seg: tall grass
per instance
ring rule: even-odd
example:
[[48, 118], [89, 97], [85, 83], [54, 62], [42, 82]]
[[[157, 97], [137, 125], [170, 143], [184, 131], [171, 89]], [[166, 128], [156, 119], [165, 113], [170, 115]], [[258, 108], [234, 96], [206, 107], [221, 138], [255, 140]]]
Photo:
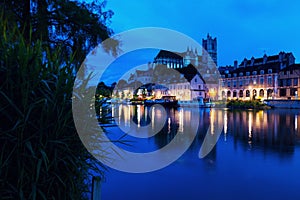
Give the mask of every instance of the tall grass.
[[85, 199], [90, 187], [86, 183], [90, 169], [101, 170], [94, 164], [93, 159], [83, 146], [76, 132], [72, 116], [71, 100], [74, 77], [74, 66], [72, 66], [72, 58], [62, 58], [59, 48], [55, 50], [50, 50], [43, 47], [42, 42], [36, 41], [26, 42], [16, 25], [8, 24], [6, 20], [1, 17], [0, 26], [0, 140], [0, 199]]

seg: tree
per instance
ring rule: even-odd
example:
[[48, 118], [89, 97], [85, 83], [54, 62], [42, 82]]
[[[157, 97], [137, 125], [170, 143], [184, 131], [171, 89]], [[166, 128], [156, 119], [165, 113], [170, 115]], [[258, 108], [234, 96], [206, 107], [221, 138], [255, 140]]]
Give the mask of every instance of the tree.
[[[0, 3], [5, 18], [10, 19], [16, 22], [27, 43], [32, 43], [38, 40], [42, 40], [42, 44], [52, 49], [58, 46], [62, 48], [64, 54], [74, 56], [74, 61], [78, 62], [75, 64], [81, 64], [88, 53], [97, 45], [102, 41], [108, 38], [113, 32], [107, 25], [108, 25], [113, 14], [112, 10], [105, 11], [104, 9], [106, 4], [105, 0], [103, 2], [93, 1], [90, 3], [74, 1], [54, 0], [13, 0]], [[110, 43], [111, 46], [105, 48], [116, 56], [118, 50], [118, 40], [114, 44]]]
[[0, 2], [0, 109], [0, 128], [1, 132], [0, 137], [0, 189], [1, 199], [86, 199], [90, 188], [86, 180], [94, 169], [102, 175], [103, 166], [95, 160], [83, 145], [76, 131], [72, 113], [72, 90], [76, 71], [85, 57], [87, 52], [101, 41], [107, 38], [113, 32], [106, 26], [113, 12], [103, 10], [105, 3], [80, 3], [76, 1], [54, 0], [6, 0]]

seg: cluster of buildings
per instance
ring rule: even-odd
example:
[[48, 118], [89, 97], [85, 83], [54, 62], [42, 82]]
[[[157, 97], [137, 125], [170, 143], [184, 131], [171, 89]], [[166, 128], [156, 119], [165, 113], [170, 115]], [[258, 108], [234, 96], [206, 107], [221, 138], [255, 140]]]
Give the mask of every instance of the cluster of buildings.
[[210, 98], [214, 100], [235, 99], [247, 100], [258, 99], [297, 99], [300, 91], [299, 81], [300, 75], [300, 64], [295, 64], [295, 58], [292, 53], [279, 52], [277, 55], [267, 56], [266, 54], [259, 58], [244, 59], [241, 62], [235, 61], [233, 65], [227, 66], [217, 66], [217, 39], [207, 35], [207, 39], [202, 39], [202, 49], [199, 55], [197, 48], [187, 47], [186, 52], [172, 52], [161, 50], [154, 59], [154, 61], [148, 64], [148, 69], [144, 70], [137, 70], [131, 74], [128, 80], [118, 84], [117, 91], [117, 95], [123, 98], [132, 98], [134, 94], [141, 97], [150, 96], [153, 98], [160, 98], [161, 96], [168, 95], [176, 96], [180, 100], [193, 100], [201, 98]]
[[267, 56], [266, 54], [260, 58], [252, 58], [248, 60], [245, 58], [239, 65], [237, 61], [235, 61], [233, 66], [218, 67], [222, 78], [219, 79], [219, 99], [240, 99], [244, 100], [259, 99], [292, 99], [297, 98], [299, 86], [298, 81], [300, 74], [300, 65], [295, 63], [295, 58], [292, 53], [281, 52], [277, 55]]

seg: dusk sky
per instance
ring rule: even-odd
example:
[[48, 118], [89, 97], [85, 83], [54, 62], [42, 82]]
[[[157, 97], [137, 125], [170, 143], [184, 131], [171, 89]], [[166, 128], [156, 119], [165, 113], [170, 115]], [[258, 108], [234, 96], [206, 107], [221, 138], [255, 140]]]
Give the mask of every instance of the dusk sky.
[[[184, 0], [186, 1], [178, 0], [167, 1], [159, 0], [138, 0], [128, 0], [124, 1], [118, 0], [108, 0], [106, 9], [111, 9], [115, 13], [111, 21], [111, 27], [116, 34], [133, 28], [152, 27], [159, 27], [172, 29], [183, 33], [193, 38], [201, 44], [202, 38], [206, 37], [207, 33], [218, 39], [218, 62], [219, 66], [233, 64], [234, 59], [240, 62], [245, 58], [260, 57], [265, 53], [268, 55], [278, 54], [280, 51], [293, 52], [296, 58], [296, 62], [300, 62], [300, 40], [299, 36], [300, 28], [299, 24], [300, 14], [299, 10], [300, 2], [296, 0], [242, 0]], [[149, 61], [152, 61], [152, 54]]]

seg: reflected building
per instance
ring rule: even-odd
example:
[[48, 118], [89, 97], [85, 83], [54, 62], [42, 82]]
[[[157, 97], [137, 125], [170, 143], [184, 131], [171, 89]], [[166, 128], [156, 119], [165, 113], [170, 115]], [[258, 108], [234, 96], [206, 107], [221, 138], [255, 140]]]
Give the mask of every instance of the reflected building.
[[283, 111], [279, 110], [269, 110], [265, 111], [261, 110], [262, 111], [228, 111], [224, 112], [224, 122], [228, 122], [224, 126], [224, 135], [226, 129], [226, 134], [232, 134], [234, 138], [235, 142], [241, 141], [246, 144], [248, 144], [248, 147], [252, 148], [256, 146], [261, 146], [266, 147], [265, 150], [271, 149], [276, 151], [283, 152], [287, 151], [291, 152], [294, 151], [295, 141], [300, 139], [300, 133], [298, 129], [299, 122], [298, 119], [299, 111], [295, 111], [292, 113], [287, 113]]

